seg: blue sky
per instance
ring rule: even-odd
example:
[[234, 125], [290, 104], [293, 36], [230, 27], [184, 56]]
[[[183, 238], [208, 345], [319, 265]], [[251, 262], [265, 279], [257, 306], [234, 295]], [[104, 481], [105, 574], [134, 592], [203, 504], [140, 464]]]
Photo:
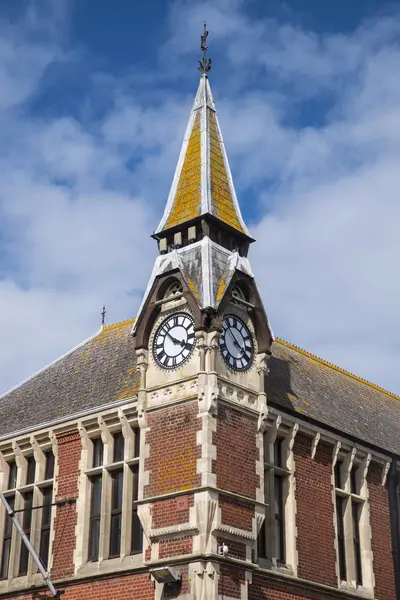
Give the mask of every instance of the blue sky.
[[400, 394], [398, 316], [400, 242], [398, 237], [400, 173], [400, 49], [399, 4], [375, 0], [327, 3], [314, 0], [210, 0], [135, 2], [74, 0], [42, 1], [14, 0], [0, 4], [0, 171], [0, 328], [0, 390], [5, 390], [98, 330], [102, 305], [106, 303], [109, 323], [135, 315], [156, 254], [155, 244], [149, 237], [162, 214], [193, 98], [198, 84], [199, 37], [204, 19], [208, 20], [210, 55], [214, 62], [210, 78], [242, 210], [256, 240], [249, 255], [275, 334]]

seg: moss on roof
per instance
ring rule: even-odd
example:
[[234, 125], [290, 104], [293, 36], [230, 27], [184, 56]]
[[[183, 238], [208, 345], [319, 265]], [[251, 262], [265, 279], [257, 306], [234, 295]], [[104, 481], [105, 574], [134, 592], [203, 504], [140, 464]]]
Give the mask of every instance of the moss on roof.
[[48, 422], [92, 408], [131, 397], [137, 393], [139, 384], [139, 375], [136, 365], [133, 339], [130, 333], [134, 319], [130, 319], [104, 328], [101, 332], [94, 336], [0, 398], [0, 435]]
[[[134, 318], [105, 327], [102, 331], [0, 398], [0, 437], [28, 427], [34, 427], [54, 420], [134, 396], [138, 391], [139, 377], [131, 332]], [[400, 455], [400, 398], [325, 361], [299, 348], [281, 340], [277, 339], [273, 345], [266, 382], [268, 401], [271, 405], [299, 416], [303, 415], [384, 450]]]

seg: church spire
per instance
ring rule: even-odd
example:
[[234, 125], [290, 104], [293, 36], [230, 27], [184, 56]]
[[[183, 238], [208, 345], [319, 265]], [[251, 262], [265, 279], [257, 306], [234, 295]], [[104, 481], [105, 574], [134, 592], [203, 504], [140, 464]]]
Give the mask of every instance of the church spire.
[[206, 41], [208, 32], [205, 25], [201, 40], [201, 48], [204, 56], [199, 62], [201, 74], [200, 82], [190, 116], [173, 181], [164, 214], [155, 232], [155, 236], [160, 239], [165, 232], [174, 231], [211, 217], [214, 224], [234, 230], [242, 239], [246, 238], [251, 242], [251, 237], [242, 217], [237, 199], [223, 139], [207, 74], [211, 67], [211, 60], [207, 56], [207, 48]]

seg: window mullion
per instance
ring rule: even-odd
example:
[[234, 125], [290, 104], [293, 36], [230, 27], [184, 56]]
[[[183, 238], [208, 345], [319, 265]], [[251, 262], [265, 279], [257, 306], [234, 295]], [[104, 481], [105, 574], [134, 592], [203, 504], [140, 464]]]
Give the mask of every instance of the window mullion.
[[102, 495], [101, 499], [100, 522], [99, 552], [98, 560], [101, 561], [108, 558], [109, 554], [110, 535], [111, 503], [111, 485], [112, 483], [110, 473], [104, 468], [102, 478]]
[[354, 550], [353, 527], [352, 504], [350, 496], [347, 496], [346, 502], [344, 510], [344, 527], [345, 549], [346, 560], [347, 580], [355, 583], [356, 579], [355, 557]]
[[[13, 578], [17, 576], [19, 568], [19, 564], [21, 544], [22, 543], [20, 534], [19, 534], [13, 525], [12, 532], [12, 537], [10, 557], [9, 570], [9, 578]], [[15, 510], [19, 510], [23, 508], [24, 503], [22, 495], [19, 491], [16, 491], [15, 498]], [[22, 524], [22, 517], [23, 513], [21, 512], [17, 514], [18, 521]]]
[[131, 542], [132, 516], [132, 510], [131, 510], [133, 498], [133, 475], [129, 466], [125, 464], [124, 467], [123, 492], [122, 502], [121, 539], [121, 556], [127, 556], [130, 554]]
[[[30, 541], [33, 546], [36, 550], [39, 548], [40, 538], [41, 510], [32, 510], [32, 516], [30, 534]], [[32, 506], [34, 507], [42, 505], [42, 495], [39, 489], [35, 486], [33, 493], [33, 502]], [[35, 573], [39, 570], [38, 569], [29, 552], [28, 571], [28, 575]]]
[[276, 547], [275, 534], [275, 526], [274, 503], [274, 470], [271, 468], [266, 471], [266, 502], [268, 505], [266, 508], [266, 525], [265, 529], [266, 537], [266, 550], [267, 558], [272, 559], [274, 556], [274, 551]]

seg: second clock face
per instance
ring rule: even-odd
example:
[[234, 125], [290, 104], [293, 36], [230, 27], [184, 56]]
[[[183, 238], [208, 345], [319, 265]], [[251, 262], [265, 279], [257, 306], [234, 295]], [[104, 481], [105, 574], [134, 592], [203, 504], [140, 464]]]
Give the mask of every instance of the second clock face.
[[254, 348], [252, 336], [250, 331], [244, 322], [238, 316], [233, 315], [226, 315], [223, 319], [223, 330], [220, 339], [220, 351], [226, 363], [235, 370], [243, 371], [249, 368], [253, 361]]
[[191, 315], [182, 312], [170, 315], [163, 320], [156, 331], [153, 342], [153, 355], [156, 362], [159, 366], [165, 369], [171, 369], [175, 368], [184, 362], [189, 356], [193, 350], [195, 343], [194, 321]]

